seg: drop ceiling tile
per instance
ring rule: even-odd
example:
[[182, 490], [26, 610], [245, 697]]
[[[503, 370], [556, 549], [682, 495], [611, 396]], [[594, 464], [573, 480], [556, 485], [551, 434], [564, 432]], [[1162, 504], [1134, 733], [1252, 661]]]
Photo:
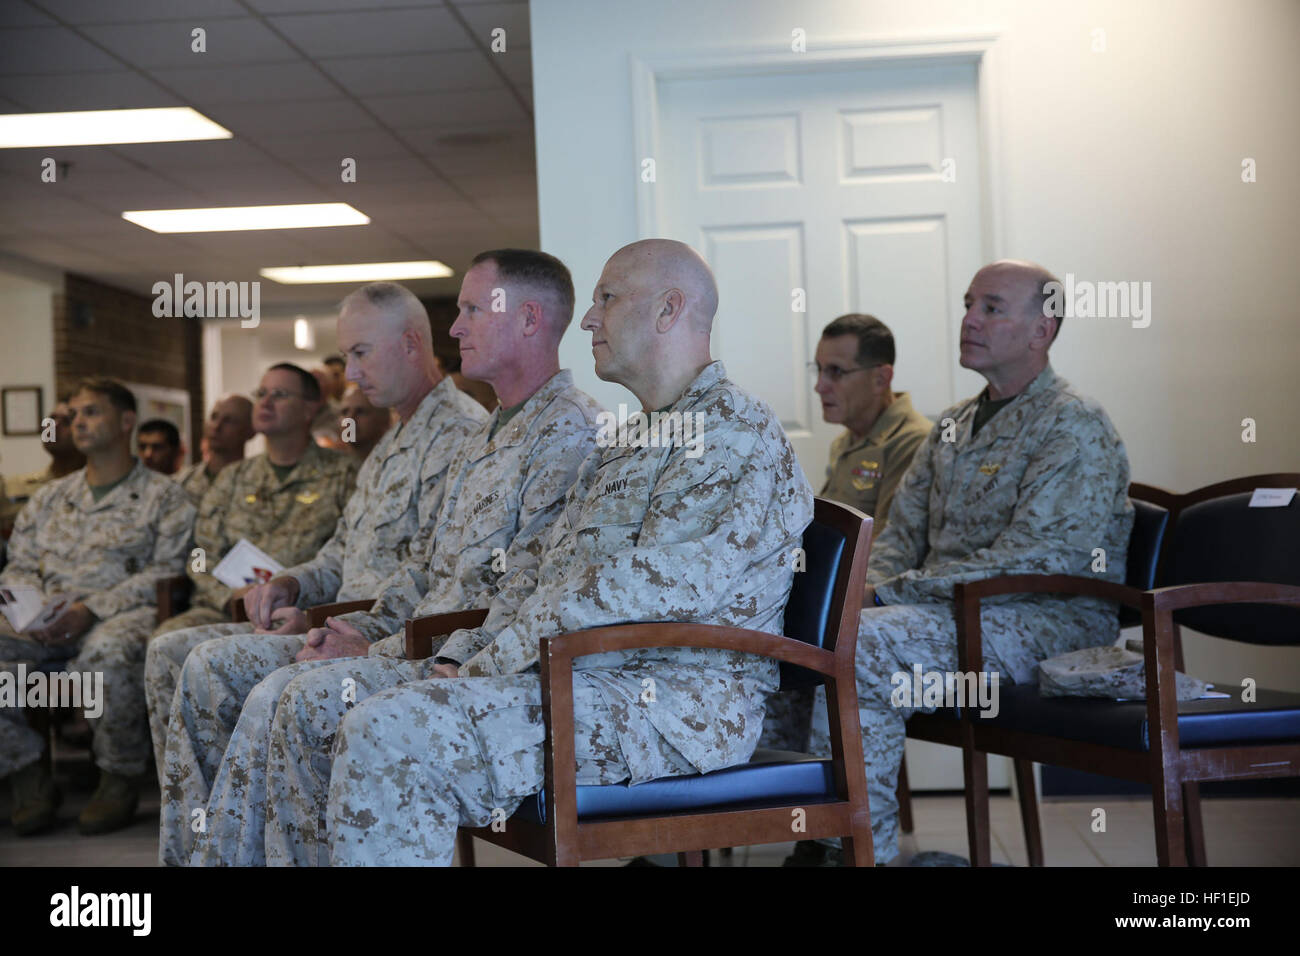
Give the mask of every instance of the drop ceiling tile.
[[263, 136], [312, 132], [373, 129], [376, 124], [369, 115], [352, 101], [339, 96], [327, 99], [229, 104], [210, 107], [206, 112], [216, 121], [239, 136], [257, 139]]
[[233, 138], [222, 140], [210, 140], [186, 142], [137, 144], [110, 147], [114, 152], [127, 159], [162, 172], [174, 167], [185, 168], [197, 168], [215, 166], [244, 165], [266, 161], [266, 154], [244, 139]]
[[26, 4], [12, 2], [0, 5], [0, 28], [48, 26], [57, 26], [57, 22], [45, 14]]
[[134, 164], [123, 158], [114, 154], [109, 147], [97, 146], [76, 147], [44, 147], [0, 150], [0, 169], [21, 177], [39, 176], [42, 160], [47, 157], [55, 158], [56, 163], [69, 162], [77, 169], [114, 170], [126, 170], [136, 168]]
[[443, 7], [443, 0], [246, 0], [249, 6], [265, 15], [293, 13], [321, 13], [333, 11], [379, 10], [388, 7], [397, 7], [408, 8], [421, 6], [432, 7]]
[[367, 97], [362, 100], [383, 122], [400, 130], [409, 127], [426, 127], [435, 123], [442, 129], [493, 124], [505, 124], [527, 120], [527, 115], [514, 97], [505, 89], [498, 89], [383, 97]]
[[65, 72], [68, 64], [75, 64], [78, 72], [112, 71], [122, 69], [122, 63], [67, 28], [54, 28], [29, 28], [0, 30], [0, 75], [29, 74], [53, 74]]
[[529, 9], [528, 4], [516, 3], [484, 2], [456, 6], [459, 12], [470, 26], [472, 32], [486, 45], [491, 45], [493, 29], [505, 29], [506, 51], [507, 55], [512, 49], [526, 49], [530, 44]]
[[472, 49], [472, 43], [452, 14], [440, 6], [419, 9], [358, 11], [339, 13], [269, 17], [268, 21], [308, 56], [316, 58], [376, 55], [393, 55], [422, 51]]
[[[139, 23], [173, 19], [190, 20], [203, 17], [245, 17], [248, 13], [234, 0], [130, 0], [126, 2], [107, 2], [103, 0], [37, 0], [38, 4], [50, 13], [72, 24]], [[203, 25], [200, 21], [194, 25]]]
[[494, 54], [494, 61], [516, 87], [532, 87], [532, 65], [531, 50], [527, 48], [516, 48], [505, 53], [499, 54]]
[[320, 67], [336, 78], [354, 95], [360, 97], [433, 92], [445, 90], [488, 89], [501, 86], [501, 79], [491, 68], [484, 54], [476, 50], [449, 50], [437, 52], [392, 56], [335, 58], [319, 60]]
[[313, 181], [334, 192], [345, 193], [358, 190], [365, 191], [393, 186], [407, 187], [413, 184], [425, 184], [433, 188], [446, 188], [442, 180], [427, 163], [417, 157], [409, 155], [384, 159], [361, 156], [349, 157], [355, 160], [355, 182], [344, 182], [342, 178], [342, 160], [335, 152], [293, 163]]
[[158, 81], [196, 106], [298, 99], [303, 100], [328, 98], [339, 94], [338, 88], [306, 61], [277, 63], [248, 64], [235, 68], [224, 66], [194, 69], [158, 70], [152, 74]]
[[326, 164], [340, 171], [342, 159], [350, 157], [361, 163], [382, 159], [389, 160], [410, 156], [412, 151], [385, 129], [375, 126], [371, 128], [354, 130], [310, 132], [285, 136], [268, 134], [258, 137], [257, 141], [268, 153], [299, 166], [310, 166], [317, 169]]
[[0, 78], [0, 94], [22, 106], [24, 111], [37, 112], [148, 108], [187, 105], [158, 85], [136, 72], [120, 70], [113, 72], [10, 76]]
[[[83, 32], [132, 65], [146, 69], [202, 68], [260, 62], [292, 61], [299, 59], [298, 54], [264, 24], [255, 19], [246, 17], [238, 19], [212, 19], [198, 24], [192, 19], [134, 24], [84, 26]], [[206, 52], [193, 52], [191, 30], [201, 26], [206, 32]], [[76, 62], [62, 57], [60, 62]], [[34, 69], [13, 72], [39, 72]]]

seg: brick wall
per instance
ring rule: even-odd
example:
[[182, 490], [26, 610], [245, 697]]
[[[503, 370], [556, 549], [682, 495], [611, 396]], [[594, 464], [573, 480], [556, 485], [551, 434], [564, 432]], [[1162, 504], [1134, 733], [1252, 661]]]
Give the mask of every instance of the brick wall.
[[203, 407], [200, 322], [195, 319], [154, 317], [151, 298], [130, 293], [71, 273], [66, 277], [64, 293], [54, 297], [54, 337], [56, 394], [70, 391], [81, 378], [91, 375], [108, 375], [125, 381], [187, 390], [190, 395], [192, 444], [190, 460], [197, 460], [198, 444], [206, 411]]

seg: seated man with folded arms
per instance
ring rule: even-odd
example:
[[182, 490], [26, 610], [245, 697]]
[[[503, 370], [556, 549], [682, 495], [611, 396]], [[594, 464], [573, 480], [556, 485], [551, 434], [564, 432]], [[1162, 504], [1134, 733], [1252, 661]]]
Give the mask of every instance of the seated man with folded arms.
[[[543, 784], [543, 727], [537, 639], [605, 625], [667, 620], [733, 626], [780, 634], [802, 534], [812, 517], [812, 493], [773, 410], [726, 378], [724, 367], [710, 358], [710, 336], [718, 295], [711, 271], [697, 253], [677, 241], [645, 240], [619, 250], [606, 264], [582, 327], [591, 332], [597, 375], [626, 386], [663, 426], [648, 439], [635, 425], [624, 435], [606, 434], [570, 491], [527, 598], [494, 601], [484, 627], [456, 632], [425, 667], [428, 679], [379, 692], [355, 705], [338, 727], [326, 808], [331, 863], [450, 864], [458, 824], [485, 826], [496, 808], [508, 814]], [[778, 686], [777, 662], [745, 653], [699, 648], [655, 648], [586, 656], [575, 661], [573, 674], [578, 782], [606, 784], [712, 771], [745, 762], [757, 746], [767, 696]], [[304, 793], [320, 788], [331, 753], [328, 729], [313, 723], [311, 674], [287, 686], [276, 715], [271, 751], [286, 753], [289, 780]], [[318, 823], [292, 814], [317, 805], [312, 801], [273, 802], [267, 837], [293, 841]]]
[[201, 460], [182, 469], [175, 477], [197, 508], [204, 495], [223, 468], [244, 458], [246, 444], [254, 435], [252, 423], [253, 402], [241, 395], [230, 395], [215, 403], [206, 423], [200, 445], [206, 449]]
[[[155, 582], [181, 572], [188, 554], [195, 511], [176, 482], [149, 469], [131, 454], [131, 436], [136, 420], [136, 398], [121, 383], [104, 377], [84, 380], [68, 402], [72, 440], [86, 461], [85, 468], [42, 485], [20, 512], [11, 541], [11, 559], [0, 579], [0, 587], [31, 586], [48, 602], [59, 594], [74, 600], [49, 624], [16, 636], [4, 617], [0, 626], [0, 668], [16, 675], [18, 665], [57, 664], [82, 682], [81, 704], [94, 731], [93, 755], [100, 772], [99, 786], [78, 819], [81, 833], [104, 833], [125, 826], [133, 819], [138, 799], [138, 778], [147, 768], [149, 740], [142, 675], [145, 642], [156, 620]], [[14, 791], [12, 823], [21, 836], [52, 825], [60, 798], [43, 758], [47, 742], [26, 724], [22, 709], [0, 705], [0, 776], [9, 775]], [[102, 678], [102, 699], [89, 700], [101, 687]]]
[[[925, 673], [956, 673], [958, 665], [953, 585], [1012, 573], [1095, 575], [1110, 581], [1122, 581], [1134, 509], [1128, 499], [1129, 467], [1124, 445], [1102, 407], [1054, 374], [1047, 355], [1061, 322], [1048, 311], [1053, 276], [1039, 265], [1006, 259], [981, 268], [968, 287], [960, 334], [960, 364], [984, 376], [988, 386], [978, 395], [947, 409], [922, 445], [895, 493], [888, 526], [873, 543], [857, 650], [857, 687], [876, 862], [889, 862], [897, 853], [897, 778], [905, 743], [905, 723], [921, 702], [892, 701], [895, 674], [905, 675], [910, 689], [915, 664]], [[1010, 595], [983, 601], [981, 615], [985, 675], [1001, 684], [1034, 682], [1037, 662], [1062, 652], [1115, 641], [1118, 635], [1117, 610], [1111, 602], [1082, 597]], [[824, 692], [819, 689], [813, 729], [813, 753], [829, 754]], [[1093, 572], [1097, 549], [1104, 550], [1106, 571]], [[802, 846], [795, 853], [808, 865], [820, 865]]]
[[[543, 542], [585, 457], [595, 448], [599, 405], [573, 384], [571, 372], [559, 369], [558, 346], [573, 313], [574, 293], [569, 271], [558, 259], [537, 251], [505, 249], [481, 253], [465, 274], [459, 298], [460, 313], [450, 332], [459, 340], [466, 374], [491, 382], [503, 404], [463, 446], [445, 481], [446, 491], [435, 521], [421, 532], [424, 548], [374, 591], [379, 600], [370, 611], [343, 615], [312, 631], [297, 664], [261, 673], [262, 683], [233, 682], [224, 659], [201, 648], [189, 657], [177, 698], [195, 717], [172, 728], [179, 737], [167, 746], [192, 750], [198, 742], [229, 742], [224, 758], [214, 745], [204, 761], [221, 761], [206, 809], [207, 833], [198, 836], [195, 862], [254, 864], [264, 861], [263, 832], [267, 787], [281, 784], [279, 771], [268, 771], [268, 733], [279, 691], [298, 674], [333, 664], [342, 671], [334, 685], [351, 676], [359, 690], [420, 676], [407, 670], [420, 665], [402, 660], [402, 627], [408, 617], [487, 606], [498, 588], [513, 577], [534, 575]], [[193, 839], [179, 817], [163, 834], [165, 847]], [[251, 597], [260, 610], [284, 600], [270, 587]], [[318, 703], [326, 710], [344, 702], [341, 691]], [[244, 705], [217, 709], [217, 701]]]
[[[158, 637], [150, 644], [146, 672], [152, 730], [162, 795], [162, 833], [189, 834], [191, 808], [204, 805], [230, 732], [219, 716], [231, 708], [230, 725], [238, 713], [237, 702], [266, 674], [292, 661], [306, 644], [307, 608], [317, 604], [375, 598], [385, 580], [412, 552], [423, 552], [422, 536], [431, 526], [442, 499], [447, 473], [463, 442], [484, 423], [488, 415], [438, 371], [433, 359], [430, 326], [425, 308], [409, 290], [394, 282], [376, 282], [360, 288], [342, 301], [338, 321], [338, 340], [350, 363], [351, 379], [384, 410], [395, 408], [399, 422], [387, 430], [361, 468], [355, 490], [333, 528], [333, 536], [312, 556], [244, 595], [251, 623], [225, 623], [176, 631]], [[198, 697], [175, 694], [181, 668], [192, 651], [205, 661], [221, 659], [225, 684], [217, 697]], [[190, 849], [163, 841], [163, 862], [183, 862]], [[307, 445], [310, 454], [335, 455]], [[204, 734], [190, 733], [202, 724]]]

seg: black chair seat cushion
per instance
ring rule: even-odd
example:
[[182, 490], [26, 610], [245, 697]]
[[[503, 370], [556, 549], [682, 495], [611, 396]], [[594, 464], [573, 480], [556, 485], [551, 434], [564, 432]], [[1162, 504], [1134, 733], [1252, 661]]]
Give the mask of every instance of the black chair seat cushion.
[[[662, 778], [633, 786], [626, 784], [580, 786], [576, 788], [577, 814], [581, 822], [652, 815], [658, 816], [676, 813], [749, 809], [788, 804], [832, 802], [837, 799], [830, 760], [786, 751], [758, 750], [750, 762], [707, 774]], [[540, 824], [546, 821], [544, 791], [527, 798], [515, 813], [516, 818]]]
[[[1035, 683], [1000, 687], [1000, 709], [996, 718], [976, 718], [978, 723], [1045, 736], [1147, 752], [1150, 745], [1146, 701], [1112, 701], [1098, 698], [1066, 697], [1042, 698]], [[1284, 741], [1300, 741], [1300, 694], [1258, 689], [1255, 703], [1243, 703], [1238, 695], [1225, 699], [1208, 699], [1180, 702], [1177, 709], [1180, 749], [1259, 744]], [[956, 709], [941, 709], [937, 715], [956, 718]]]

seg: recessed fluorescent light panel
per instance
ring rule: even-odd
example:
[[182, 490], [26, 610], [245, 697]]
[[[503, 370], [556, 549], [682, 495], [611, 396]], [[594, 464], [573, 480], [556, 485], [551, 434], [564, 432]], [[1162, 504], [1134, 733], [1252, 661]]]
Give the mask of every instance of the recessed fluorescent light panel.
[[261, 206], [129, 211], [121, 213], [124, 219], [159, 233], [178, 233], [306, 228], [368, 224], [371, 219], [346, 203], [320, 203]]
[[189, 107], [10, 114], [0, 115], [0, 148], [56, 147], [224, 139], [232, 138], [231, 132]]
[[426, 278], [442, 278], [451, 276], [455, 273], [447, 265], [435, 260], [419, 261], [366, 263], [295, 267], [276, 267], [260, 269], [260, 276], [277, 282], [287, 284], [341, 283], [346, 282], [365, 282], [385, 280], [406, 280]]

